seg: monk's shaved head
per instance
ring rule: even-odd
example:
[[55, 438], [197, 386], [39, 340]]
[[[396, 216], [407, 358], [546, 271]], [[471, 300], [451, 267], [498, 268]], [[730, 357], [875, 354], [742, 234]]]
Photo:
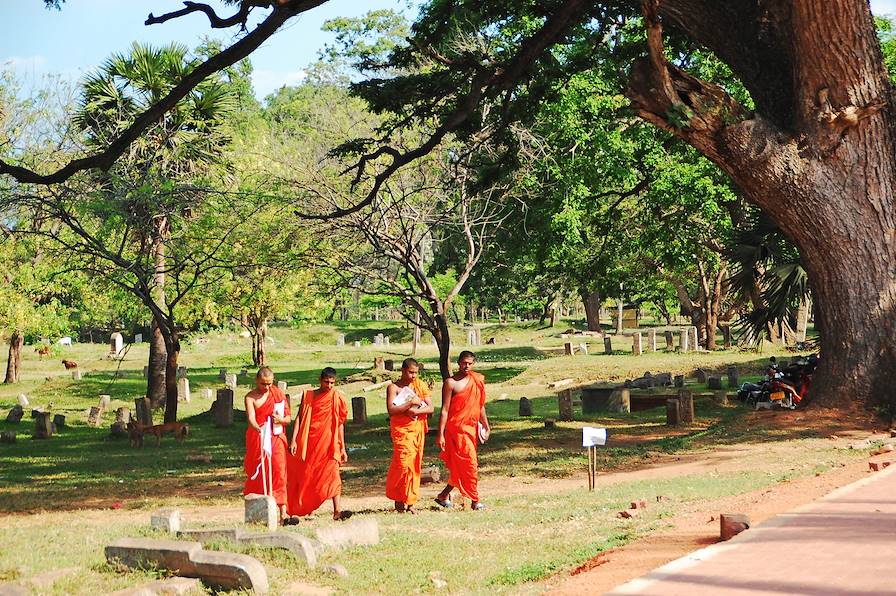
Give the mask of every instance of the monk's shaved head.
[[255, 377], [257, 381], [262, 379], [267, 380], [273, 380], [274, 376], [274, 373], [272, 369], [266, 366], [259, 369]]

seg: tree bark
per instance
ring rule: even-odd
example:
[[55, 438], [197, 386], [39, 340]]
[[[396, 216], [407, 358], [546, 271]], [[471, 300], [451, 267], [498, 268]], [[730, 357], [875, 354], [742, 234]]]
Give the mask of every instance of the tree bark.
[[[896, 374], [896, 202], [896, 100], [884, 64], [867, 0], [792, 1], [767, 4], [716, 2], [701, 0], [669, 0], [660, 4], [660, 13], [679, 29], [721, 56], [745, 84], [756, 104], [756, 113], [750, 113], [717, 86], [699, 80], [668, 63], [654, 40], [651, 44], [652, 61], [643, 60], [633, 65], [627, 93], [639, 115], [685, 140], [721, 167], [752, 203], [764, 210], [798, 247], [815, 294], [822, 359], [813, 383], [813, 399], [825, 405], [842, 405], [849, 400], [895, 400], [896, 392], [881, 391]], [[652, 32], [660, 30], [656, 16], [645, 2], [645, 21]], [[684, 113], [686, 122], [669, 122], [671, 112]]]
[[149, 351], [147, 385], [147, 396], [150, 400], [152, 408], [160, 408], [165, 402], [166, 390], [165, 385], [167, 354], [164, 337], [159, 329], [157, 321], [153, 318], [150, 328], [149, 341]]
[[439, 362], [440, 374], [444, 380], [451, 376], [450, 353], [450, 336], [446, 318], [444, 313], [438, 313], [433, 316], [437, 326], [433, 334], [439, 350]]
[[[150, 328], [150, 347], [148, 363], [147, 388], [146, 394], [150, 401], [152, 408], [157, 408], [166, 403], [166, 377], [167, 355], [166, 341], [160, 329], [160, 321], [154, 315]], [[154, 301], [163, 309], [166, 303], [165, 291], [167, 262], [164, 239], [169, 232], [167, 218], [162, 217], [153, 221], [155, 226], [150, 251], [154, 268], [154, 274], [153, 278], [154, 286], [152, 290]]]
[[8, 358], [6, 374], [4, 383], [8, 384], [17, 383], [19, 380], [21, 369], [21, 355], [24, 342], [24, 337], [20, 330], [17, 329], [12, 332], [9, 342]]
[[177, 422], [178, 398], [177, 373], [180, 345], [177, 332], [173, 331], [167, 340], [166, 349], [167, 350], [165, 387], [166, 391], [164, 422]]
[[580, 292], [584, 307], [588, 331], [601, 331], [599, 318], [601, 301], [599, 291], [590, 292], [584, 288]]

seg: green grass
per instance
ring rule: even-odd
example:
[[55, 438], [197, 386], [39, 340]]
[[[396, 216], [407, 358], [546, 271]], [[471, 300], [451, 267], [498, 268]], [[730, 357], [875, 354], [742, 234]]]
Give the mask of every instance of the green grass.
[[[416, 517], [386, 513], [390, 505], [381, 494], [391, 454], [384, 390], [363, 392], [365, 381], [341, 385], [346, 397], [366, 396], [368, 423], [345, 429], [350, 462], [343, 470], [344, 494], [381, 523], [382, 545], [326, 554], [321, 563], [341, 562], [349, 569], [349, 578], [340, 578], [297, 564], [287, 554], [256, 549], [243, 549], [262, 560], [270, 573], [273, 594], [283, 592], [292, 580], [330, 586], [343, 593], [434, 592], [433, 576], [448, 582], [448, 591], [479, 594], [540, 592], [541, 580], [576, 567], [599, 553], [663, 526], [664, 520], [699, 500], [737, 494], [823, 471], [862, 454], [834, 449], [816, 433], [752, 425], [744, 407], [720, 407], [704, 397], [695, 401], [698, 424], [688, 429], [667, 429], [664, 408], [628, 414], [583, 415], [578, 408], [575, 422], [558, 422], [555, 428], [544, 428], [543, 417], [557, 417], [557, 396], [546, 384], [559, 379], [617, 381], [651, 372], [688, 373], [698, 366], [722, 371], [730, 362], [742, 365], [741, 377], [759, 373], [767, 359], [753, 353], [602, 355], [556, 357], [565, 323], [552, 330], [529, 324], [485, 327], [482, 338], [496, 337], [496, 344], [478, 347], [479, 369], [486, 375], [493, 436], [480, 452], [481, 475], [501, 487], [485, 497], [490, 510], [485, 513], [432, 511], [424, 505]], [[166, 436], [158, 449], [152, 440], [141, 450], [109, 436], [110, 413], [98, 429], [86, 426], [86, 411], [103, 392], [112, 396], [112, 409], [132, 406], [145, 387], [142, 372], [148, 347], [135, 345], [121, 364], [124, 378], [112, 379], [118, 364], [104, 359], [104, 345], [79, 345], [59, 350], [58, 358], [42, 362], [27, 350], [23, 384], [0, 387], [0, 416], [15, 404], [18, 393], [25, 391], [33, 404], [67, 415], [67, 425], [48, 441], [31, 440], [28, 414], [19, 426], [0, 421], [0, 430], [18, 430], [19, 442], [0, 445], [0, 512], [4, 512], [4, 549], [0, 549], [0, 580], [31, 576], [44, 570], [75, 565], [82, 571], [46, 592], [54, 594], [105, 593], [158, 576], [151, 570], [123, 573], [104, 564], [101, 546], [119, 536], [148, 534], [149, 511], [167, 504], [185, 509], [186, 526], [240, 522], [244, 417], [232, 428], [214, 428], [201, 389], [219, 387], [218, 368], [248, 368], [248, 340], [224, 333], [210, 333], [206, 343], [187, 341], [180, 362], [189, 368], [193, 401], [179, 406], [179, 418], [190, 424], [191, 435], [183, 445]], [[303, 329], [271, 328], [270, 361], [279, 379], [294, 385], [315, 382], [322, 367], [335, 366], [343, 378], [370, 368], [375, 355], [400, 360], [410, 352], [408, 329], [400, 322], [368, 322], [310, 326]], [[610, 445], [598, 451], [600, 472], [633, 468], [669, 453], [682, 454], [751, 442], [789, 442], [784, 456], [770, 459], [761, 452], [739, 456], [740, 470], [654, 480], [620, 482], [589, 493], [585, 488], [581, 426], [604, 426], [610, 431]], [[670, 498], [635, 520], [620, 520], [615, 514], [635, 498], [653, 499], [658, 494]], [[86, 373], [83, 381], [74, 382], [57, 361], [63, 357], [77, 360]], [[352, 338], [367, 342], [379, 331], [392, 337], [391, 347], [351, 347]], [[428, 436], [424, 465], [440, 465], [433, 436]], [[533, 417], [517, 416], [519, 397], [533, 399]], [[428, 364], [438, 361], [433, 346], [422, 345], [419, 358]], [[311, 532], [316, 525], [331, 523], [322, 514], [294, 531]], [[212, 455], [211, 463], [187, 461], [194, 454]], [[348, 347], [335, 348], [336, 334], [345, 333]], [[236, 407], [241, 408], [241, 394], [249, 388], [244, 380], [237, 392]]]

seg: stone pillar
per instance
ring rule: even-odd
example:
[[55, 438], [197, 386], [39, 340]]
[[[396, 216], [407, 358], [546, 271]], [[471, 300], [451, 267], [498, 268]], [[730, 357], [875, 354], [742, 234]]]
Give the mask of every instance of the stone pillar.
[[46, 439], [52, 437], [53, 433], [53, 424], [51, 418], [51, 414], [48, 412], [37, 412], [35, 418], [35, 428], [34, 439]]
[[732, 346], [732, 335], [730, 325], [722, 327], [723, 341], [723, 345], [725, 349], [730, 349]]
[[123, 437], [127, 436], [127, 425], [130, 421], [130, 412], [128, 408], [124, 407], [121, 407], [116, 410], [116, 418], [111, 427], [111, 435], [118, 437]]
[[339, 348], [345, 345], [345, 334], [338, 334], [337, 337], [336, 344]]
[[374, 357], [373, 369], [377, 371], [383, 371], [385, 370], [383, 357]]
[[467, 342], [468, 346], [474, 346], [475, 344], [475, 331], [473, 330], [468, 330], [467, 335]]
[[20, 405], [16, 405], [8, 412], [6, 420], [8, 422], [15, 423], [19, 423], [22, 419], [24, 415], [24, 408]]
[[383, 344], [383, 334], [379, 333], [374, 336], [374, 345], [377, 346], [382, 346]]
[[76, 381], [82, 380], [82, 373], [80, 369], [73, 369], [71, 375], [72, 373], [72, 379]]
[[684, 353], [689, 351], [689, 332], [687, 328], [683, 328], [679, 330], [679, 351]]
[[153, 422], [151, 404], [149, 398], [145, 397], [135, 398], [135, 415], [139, 423], [144, 426], [151, 426]]
[[575, 350], [572, 343], [571, 342], [567, 342], [565, 343], [564, 344], [564, 352], [566, 356], [573, 356], [575, 352]]
[[393, 371], [394, 369], [394, 364], [395, 366], [394, 360], [390, 359], [386, 359], [383, 361], [384, 369], [387, 371]]
[[607, 409], [614, 412], [621, 413], [631, 413], [630, 396], [630, 390], [624, 387], [620, 387], [612, 391], [607, 401]]
[[713, 400], [717, 405], [724, 406], [728, 405], [728, 398], [726, 390], [720, 390], [714, 392]]
[[701, 347], [698, 340], [698, 333], [697, 328], [693, 326], [689, 328], [690, 336], [690, 349], [696, 351], [700, 351]]
[[666, 351], [673, 351], [674, 347], [674, 338], [672, 330], [665, 330], [664, 334], [666, 345]]
[[390, 346], [390, 337], [388, 336], [384, 336], [383, 339], [383, 345], [386, 346]]
[[30, 403], [26, 394], [19, 394], [18, 399], [17, 397], [18, 403], [22, 408], [29, 407]]
[[284, 394], [287, 393], [288, 386], [287, 382], [283, 381], [278, 381], [277, 383], [278, 389], [284, 393]]
[[586, 343], [583, 342], [579, 344], [578, 348], [580, 352], [584, 355], [588, 355], [588, 347]]
[[111, 335], [110, 340], [110, 355], [118, 357], [123, 350], [123, 337], [120, 333], [116, 332]]
[[108, 410], [111, 404], [111, 396], [103, 394], [99, 396], [98, 406], [101, 412], [104, 412]]
[[204, 388], [203, 391], [203, 398], [206, 400], [211, 400], [213, 396], [213, 392], [211, 388]]
[[179, 366], [176, 373], [176, 378], [179, 379], [187, 377], [188, 371], [187, 367]]
[[678, 393], [678, 398], [680, 414], [679, 416], [681, 424], [692, 424], [694, 421], [694, 411], [693, 396], [691, 391], [686, 389], [680, 389]]
[[528, 417], [533, 415], [532, 406], [532, 401], [525, 397], [521, 397], [519, 401], [519, 417]]
[[56, 414], [53, 418], [53, 424], [55, 429], [65, 428], [66, 426], [65, 416], [61, 414]]
[[220, 370], [219, 368], [219, 373], [218, 377], [221, 382], [226, 381], [228, 372], [226, 368], [221, 368]]
[[709, 376], [707, 380], [708, 389], [713, 390], [718, 390], [722, 389], [722, 378], [719, 376]]
[[612, 354], [612, 344], [611, 339], [609, 335], [608, 335], [604, 337], [604, 346], [605, 354], [609, 355]]
[[739, 373], [737, 365], [731, 365], [727, 367], [728, 388], [737, 388], [739, 385]]
[[[234, 373], [227, 373], [225, 381], [225, 387], [232, 390], [236, 388], [237, 384], [237, 375]], [[232, 404], [232, 399], [231, 402]]]
[[640, 331], [636, 331], [633, 335], [633, 346], [632, 351], [633, 355], [639, 356], [643, 354], [642, 341], [642, 335]]
[[351, 399], [352, 413], [352, 421], [356, 424], [364, 424], [367, 422], [366, 403], [366, 398], [362, 396], [358, 396]]
[[273, 532], [277, 530], [278, 526], [279, 516], [277, 505], [275, 499], [271, 496], [256, 494], [249, 494], [244, 497], [245, 501], [244, 521], [248, 524], [260, 524], [266, 527], [269, 531]]
[[134, 343], [137, 344], [143, 343], [143, 338], [142, 334], [138, 334], [140, 333], [134, 335]]
[[214, 417], [215, 426], [220, 427], [225, 427], [232, 426], [234, 422], [233, 404], [234, 392], [231, 388], [217, 389], [216, 400], [212, 406]]
[[648, 343], [648, 349], [652, 352], [657, 352], [657, 346], [656, 331], [654, 328], [650, 328], [647, 333]]
[[666, 400], [666, 411], [667, 419], [666, 424], [669, 426], [678, 426], [680, 423], [680, 415], [679, 400], [672, 398]]
[[680, 388], [684, 387], [684, 375], [676, 375], [675, 374], [673, 383], [675, 388]]
[[573, 414], [572, 391], [568, 389], [561, 391], [558, 396], [559, 421], [570, 421], [574, 420]]
[[356, 341], [353, 343], [353, 347], [357, 348], [361, 348], [362, 344], [362, 342], [360, 341]]
[[707, 371], [701, 368], [697, 368], [695, 371], [695, 377], [698, 383], [703, 384], [707, 383]]
[[178, 400], [184, 402], [189, 403], [191, 400], [191, 395], [189, 381], [188, 377], [181, 377], [178, 381]]

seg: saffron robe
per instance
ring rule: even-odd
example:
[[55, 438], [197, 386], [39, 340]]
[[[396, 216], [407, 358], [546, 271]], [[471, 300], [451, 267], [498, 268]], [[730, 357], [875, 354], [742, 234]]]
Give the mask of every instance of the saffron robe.
[[[243, 494], [265, 494], [263, 480], [268, 474], [267, 462], [263, 463], [265, 467], [263, 474], [260, 468], [262, 435], [250, 426], [246, 431], [246, 454], [244, 460], [244, 468], [246, 475]], [[272, 435], [272, 448], [270, 473], [274, 477], [267, 479], [268, 487], [272, 489], [271, 494], [274, 498], [278, 506], [286, 503], [287, 497], [287, 473], [288, 445], [285, 427], [280, 434]], [[270, 386], [269, 391], [269, 397], [264, 403], [255, 407], [255, 422], [262, 428], [267, 424], [273, 425], [272, 417], [275, 404], [284, 403], [284, 411], [287, 416], [291, 413], [289, 403], [284, 393], [277, 386]]]
[[342, 394], [333, 389], [315, 397], [315, 390], [305, 390], [297, 422], [300, 426], [296, 439], [297, 449], [295, 456], [289, 459], [287, 511], [291, 515], [303, 516], [312, 513], [326, 500], [341, 494], [342, 484], [339, 469], [342, 454], [345, 448], [339, 432], [347, 418], [348, 410]]
[[469, 380], [465, 388], [452, 396], [444, 433], [445, 439], [445, 448], [440, 455], [449, 471], [448, 484], [458, 489], [462, 495], [475, 502], [479, 502], [478, 487], [478, 458], [477, 454], [478, 436], [478, 426], [482, 408], [485, 402], [485, 384], [483, 375], [471, 370], [468, 374]]
[[[410, 506], [414, 505], [419, 499], [420, 480], [424, 449], [425, 436], [428, 429], [427, 416], [402, 413], [390, 417], [390, 432], [393, 444], [393, 456], [386, 480], [386, 495], [389, 499]], [[415, 378], [409, 386], [419, 398], [424, 399], [430, 395], [430, 391], [425, 382]]]

